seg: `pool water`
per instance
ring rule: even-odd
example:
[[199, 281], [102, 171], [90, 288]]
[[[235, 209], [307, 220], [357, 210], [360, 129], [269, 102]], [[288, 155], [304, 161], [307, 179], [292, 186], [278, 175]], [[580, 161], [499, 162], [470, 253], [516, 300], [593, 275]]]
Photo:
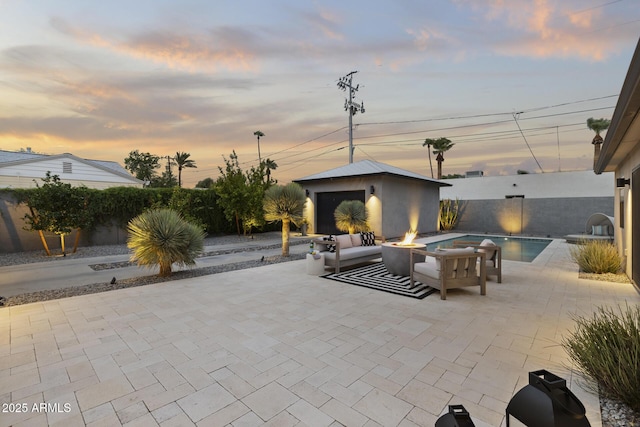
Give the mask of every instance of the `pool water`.
[[502, 260], [530, 262], [534, 260], [549, 244], [553, 240], [549, 239], [526, 238], [499, 236], [475, 235], [466, 235], [458, 237], [427, 244], [427, 251], [433, 251], [437, 248], [453, 248], [455, 241], [471, 241], [480, 243], [483, 239], [489, 239], [502, 248]]

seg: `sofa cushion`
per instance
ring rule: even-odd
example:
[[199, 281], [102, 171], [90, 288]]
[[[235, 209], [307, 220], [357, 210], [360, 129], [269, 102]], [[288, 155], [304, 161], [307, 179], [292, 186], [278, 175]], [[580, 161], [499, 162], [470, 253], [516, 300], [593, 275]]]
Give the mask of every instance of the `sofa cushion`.
[[426, 257], [426, 260], [424, 262], [414, 263], [414, 271], [434, 279], [439, 279], [440, 270], [439, 265], [436, 261], [436, 259], [432, 257]]
[[361, 232], [360, 234], [362, 242], [362, 246], [374, 246], [376, 245], [375, 240], [375, 236], [374, 232]]
[[351, 242], [352, 243], [352, 247], [357, 247], [362, 246], [362, 241], [361, 236], [358, 232], [358, 234], [350, 234]]
[[[494, 249], [488, 249], [480, 248], [477, 252], [482, 252], [486, 254], [486, 259], [491, 261], [494, 257], [497, 251]], [[480, 246], [489, 246], [487, 247], [493, 246], [495, 247], [496, 245], [492, 240], [488, 239], [484, 239], [480, 244]]]
[[339, 244], [340, 251], [347, 249], [352, 247], [351, 237], [347, 234], [342, 234], [344, 235], [338, 235], [334, 237]]
[[[381, 255], [381, 246], [361, 246], [359, 247], [351, 247], [344, 251], [341, 248], [340, 253], [340, 260], [349, 260], [358, 258], [363, 257], [371, 257], [377, 255]], [[336, 260], [336, 253], [327, 253], [324, 258], [331, 260]]]

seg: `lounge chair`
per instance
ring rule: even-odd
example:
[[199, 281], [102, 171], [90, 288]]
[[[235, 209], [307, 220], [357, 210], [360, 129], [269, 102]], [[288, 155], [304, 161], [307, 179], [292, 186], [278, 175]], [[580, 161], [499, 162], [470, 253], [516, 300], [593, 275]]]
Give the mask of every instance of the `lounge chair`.
[[[471, 286], [480, 286], [480, 295], [486, 295], [486, 254], [482, 252], [476, 252], [473, 248], [447, 249], [430, 252], [418, 249], [412, 249], [410, 257], [410, 282], [412, 287], [416, 280], [424, 284], [440, 290], [441, 299], [445, 301], [448, 288], [449, 289]], [[413, 259], [414, 255], [425, 255], [425, 261], [414, 263]]]
[[497, 283], [502, 283], [502, 256], [501, 252], [502, 248], [489, 239], [486, 239], [481, 242], [477, 242], [458, 241], [454, 242], [454, 247], [458, 248], [460, 247], [464, 248], [471, 247], [480, 252], [484, 252], [486, 255], [486, 276], [497, 276]]

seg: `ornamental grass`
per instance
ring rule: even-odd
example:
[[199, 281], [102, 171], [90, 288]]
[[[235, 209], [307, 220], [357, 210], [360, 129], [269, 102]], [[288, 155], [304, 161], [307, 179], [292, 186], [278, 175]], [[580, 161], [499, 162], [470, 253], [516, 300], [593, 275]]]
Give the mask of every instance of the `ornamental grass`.
[[574, 246], [570, 247], [570, 254], [572, 258], [579, 266], [581, 271], [588, 273], [594, 273], [598, 274], [609, 273], [617, 274], [620, 270], [622, 265], [622, 260], [615, 246], [608, 242], [595, 240], [591, 241], [581, 242]]
[[586, 375], [591, 381], [589, 385], [595, 390], [608, 397], [623, 402], [635, 411], [640, 411], [640, 305], [626, 305], [617, 309], [600, 307], [592, 316], [586, 317], [574, 315], [573, 319], [576, 323], [576, 330], [562, 341], [563, 347], [580, 372]]

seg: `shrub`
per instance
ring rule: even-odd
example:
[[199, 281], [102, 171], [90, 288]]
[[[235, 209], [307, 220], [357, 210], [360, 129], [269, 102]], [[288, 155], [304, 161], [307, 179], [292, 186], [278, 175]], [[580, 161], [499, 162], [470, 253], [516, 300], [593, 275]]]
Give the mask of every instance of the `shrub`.
[[619, 307], [619, 315], [611, 308], [599, 307], [592, 317], [573, 316], [577, 324], [576, 330], [568, 337], [563, 338], [562, 345], [572, 361], [577, 365], [578, 369], [593, 381], [592, 386], [598, 386], [600, 393], [609, 397], [623, 402], [636, 411], [640, 410], [640, 306], [635, 305], [630, 308], [627, 304], [624, 309]]
[[448, 231], [453, 229], [457, 225], [459, 213], [460, 203], [459, 198], [454, 201], [450, 199], [444, 199], [440, 201], [439, 219], [440, 223], [440, 229], [443, 231]]
[[340, 203], [334, 212], [334, 216], [338, 230], [350, 233], [351, 234], [363, 231], [369, 231], [368, 218], [368, 213], [363, 202], [358, 200], [345, 200]]
[[606, 273], [618, 273], [622, 265], [622, 260], [615, 246], [609, 242], [599, 241], [592, 241], [582, 242], [570, 248], [570, 253], [572, 258], [579, 266], [581, 270], [586, 273], [595, 273], [599, 274]]
[[148, 267], [159, 265], [160, 269], [159, 276], [170, 276], [172, 264], [176, 263], [182, 266], [195, 264], [195, 259], [203, 250], [205, 232], [198, 226], [186, 221], [177, 213], [170, 209], [154, 209], [143, 213], [131, 220], [128, 225], [129, 236], [127, 246], [133, 250], [132, 258], [138, 265]]

